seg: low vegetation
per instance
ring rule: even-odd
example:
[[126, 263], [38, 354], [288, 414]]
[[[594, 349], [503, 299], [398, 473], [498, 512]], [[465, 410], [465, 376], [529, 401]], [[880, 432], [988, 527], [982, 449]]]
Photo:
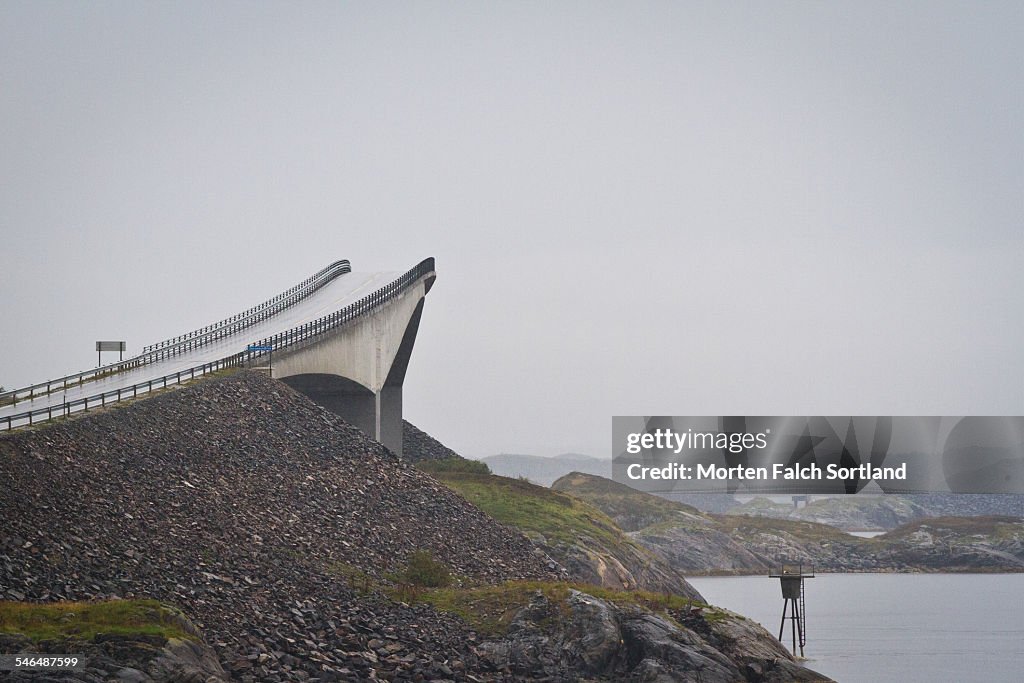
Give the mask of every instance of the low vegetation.
[[0, 602], [0, 633], [20, 634], [35, 641], [69, 638], [89, 640], [100, 634], [133, 635], [149, 635], [167, 638], [189, 639], [194, 637], [183, 630], [182, 618], [176, 611], [154, 600], [115, 600], [104, 602], [70, 602], [48, 603]]
[[691, 506], [642, 492], [620, 483], [602, 477], [574, 472], [561, 477], [551, 485], [553, 489], [569, 493], [590, 503], [610, 516], [626, 531], [635, 531], [654, 524], [684, 520], [690, 517], [704, 517], [703, 513]]
[[573, 588], [594, 597], [620, 605], [633, 605], [674, 618], [672, 613], [693, 608], [704, 608], [715, 616], [719, 616], [715, 610], [702, 603], [678, 596], [639, 591], [617, 591], [596, 586], [557, 582], [513, 581], [498, 585], [461, 589], [443, 589], [424, 592], [419, 596], [421, 600], [440, 610], [456, 614], [476, 630], [488, 636], [503, 635], [518, 611], [529, 603], [532, 597], [539, 591], [554, 605], [558, 606], [558, 613], [551, 615], [552, 626], [560, 618], [568, 615], [566, 600]]
[[419, 550], [411, 553], [406, 567], [401, 576], [403, 582], [419, 587], [430, 588], [441, 588], [450, 585], [452, 581], [452, 577], [448, 567], [440, 561], [436, 560], [431, 552], [427, 550]]
[[580, 535], [590, 536], [611, 549], [625, 544], [635, 545], [609, 517], [596, 508], [572, 496], [533, 484], [526, 480], [472, 472], [434, 470], [434, 476], [492, 517], [503, 523], [514, 526], [528, 533], [542, 534], [550, 542], [576, 543]]

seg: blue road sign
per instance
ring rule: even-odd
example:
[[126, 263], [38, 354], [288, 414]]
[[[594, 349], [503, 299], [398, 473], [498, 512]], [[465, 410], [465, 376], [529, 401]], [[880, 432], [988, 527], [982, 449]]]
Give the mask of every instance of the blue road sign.
[[248, 351], [256, 351], [260, 352], [267, 351], [267, 352], [272, 351], [273, 347], [269, 345], [249, 345], [247, 348]]

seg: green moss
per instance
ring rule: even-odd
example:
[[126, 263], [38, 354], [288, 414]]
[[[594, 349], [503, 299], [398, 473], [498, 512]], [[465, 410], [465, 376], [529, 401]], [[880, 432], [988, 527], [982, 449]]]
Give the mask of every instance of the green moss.
[[74, 637], [79, 639], [90, 640], [99, 634], [138, 635], [154, 635], [166, 638], [195, 639], [183, 629], [182, 617], [177, 611], [154, 600], [116, 600], [114, 601], [89, 603], [79, 602], [44, 603], [0, 602], [0, 632], [20, 634], [36, 641]]
[[576, 543], [580, 536], [589, 536], [611, 550], [627, 545], [639, 550], [639, 546], [626, 536], [608, 516], [592, 506], [572, 496], [521, 480], [504, 477], [456, 472], [442, 472], [434, 476], [492, 517], [503, 523], [514, 526], [526, 532], [539, 533], [550, 542]]

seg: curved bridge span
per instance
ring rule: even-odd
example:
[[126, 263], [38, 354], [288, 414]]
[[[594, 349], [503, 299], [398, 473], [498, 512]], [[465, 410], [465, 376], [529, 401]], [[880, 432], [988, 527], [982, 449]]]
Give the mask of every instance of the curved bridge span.
[[237, 315], [180, 336], [145, 347], [137, 357], [0, 394], [0, 429], [15, 429], [132, 398], [230, 367], [261, 367], [375, 437], [400, 456], [402, 438], [402, 387], [426, 296], [436, 277], [432, 257], [406, 272], [354, 272], [347, 260], [337, 261], [281, 294]]

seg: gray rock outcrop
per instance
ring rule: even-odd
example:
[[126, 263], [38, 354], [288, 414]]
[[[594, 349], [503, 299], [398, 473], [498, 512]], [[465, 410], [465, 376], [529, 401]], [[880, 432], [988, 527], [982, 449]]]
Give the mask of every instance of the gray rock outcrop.
[[728, 611], [695, 608], [679, 614], [677, 619], [633, 606], [622, 606], [573, 589], [561, 604], [539, 591], [514, 616], [504, 637], [486, 640], [477, 648], [483, 659], [498, 669], [516, 673], [541, 672], [555, 680], [634, 681], [656, 683], [712, 683], [804, 681], [829, 681], [827, 677], [799, 665], [789, 653], [760, 626]]

